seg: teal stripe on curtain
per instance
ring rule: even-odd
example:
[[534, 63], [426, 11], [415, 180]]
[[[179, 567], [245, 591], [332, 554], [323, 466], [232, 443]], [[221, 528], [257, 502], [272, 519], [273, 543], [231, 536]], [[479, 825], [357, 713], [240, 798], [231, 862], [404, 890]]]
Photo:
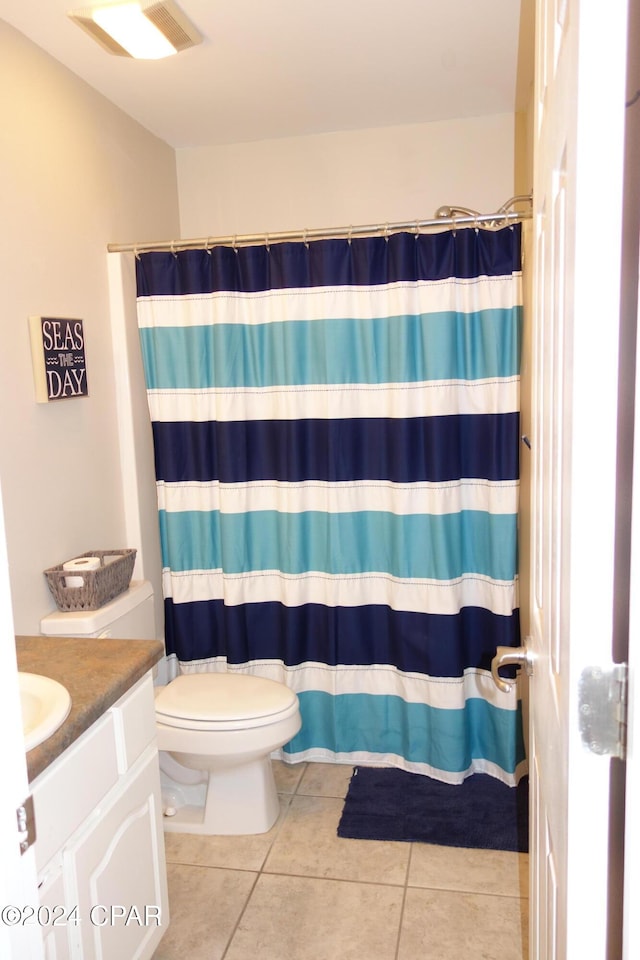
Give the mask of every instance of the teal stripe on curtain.
[[517, 520], [515, 515], [470, 511], [441, 515], [396, 515], [375, 510], [350, 513], [253, 511], [242, 514], [190, 511], [171, 513], [159, 511], [163, 556], [173, 571], [223, 568], [229, 574], [278, 569], [287, 574], [302, 574], [307, 571], [320, 571], [337, 575], [383, 570], [395, 577], [452, 580], [466, 572], [506, 581], [513, 580], [516, 574], [515, 540]]
[[[274, 322], [257, 325], [166, 326], [141, 329], [141, 341], [150, 389], [266, 388], [271, 386], [329, 383], [404, 383], [445, 380], [469, 380], [512, 377], [519, 372], [521, 307], [487, 310], [471, 313], [444, 312], [420, 316], [396, 316], [366, 320], [341, 319], [306, 321]], [[164, 307], [169, 317], [176, 306], [170, 303]]]
[[382, 757], [402, 756], [410, 763], [423, 764], [447, 774], [456, 774], [468, 771], [476, 760], [483, 759], [512, 774], [524, 760], [521, 711], [502, 710], [478, 698], [468, 700], [464, 709], [456, 710], [439, 709], [420, 703], [410, 703], [399, 697], [361, 694], [343, 694], [334, 696], [317, 690], [298, 694], [305, 714], [310, 720], [284, 750], [291, 755], [318, 749], [344, 754], [367, 750], [373, 762]]

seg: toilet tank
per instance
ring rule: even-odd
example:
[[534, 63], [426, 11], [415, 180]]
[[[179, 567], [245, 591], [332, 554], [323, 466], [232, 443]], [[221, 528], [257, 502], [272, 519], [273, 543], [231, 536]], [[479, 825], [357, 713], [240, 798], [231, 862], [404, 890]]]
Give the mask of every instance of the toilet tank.
[[133, 639], [156, 639], [153, 591], [150, 581], [131, 581], [130, 587], [112, 601], [93, 611], [55, 611], [42, 618], [40, 622], [41, 634], [50, 636]]

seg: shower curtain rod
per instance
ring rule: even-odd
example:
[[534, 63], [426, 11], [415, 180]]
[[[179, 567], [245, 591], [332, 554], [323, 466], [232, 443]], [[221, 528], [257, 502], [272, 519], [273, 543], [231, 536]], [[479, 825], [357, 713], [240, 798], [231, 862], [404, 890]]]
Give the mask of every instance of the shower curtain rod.
[[383, 236], [401, 231], [413, 231], [417, 233], [430, 228], [447, 227], [454, 229], [459, 226], [485, 226], [501, 227], [514, 222], [532, 218], [531, 210], [517, 211], [509, 209], [519, 203], [528, 203], [531, 208], [532, 195], [513, 196], [493, 214], [483, 214], [465, 207], [455, 206], [442, 206], [436, 211], [435, 218], [428, 220], [353, 226], [337, 228], [320, 228], [280, 232], [153, 242], [129, 243], [108, 243], [107, 252], [119, 253], [130, 252], [136, 253], [168, 251], [174, 253], [190, 249], [208, 249], [218, 246], [244, 246], [262, 243], [267, 245], [279, 242], [337, 238], [350, 238], [356, 236]]

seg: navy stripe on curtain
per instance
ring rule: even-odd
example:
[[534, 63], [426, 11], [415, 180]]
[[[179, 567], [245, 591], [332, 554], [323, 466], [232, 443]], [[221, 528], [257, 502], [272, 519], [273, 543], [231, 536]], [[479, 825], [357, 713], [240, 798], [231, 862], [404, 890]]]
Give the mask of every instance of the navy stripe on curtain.
[[[500, 616], [482, 608], [465, 607], [458, 614], [446, 616], [393, 610], [388, 607], [372, 605], [358, 608], [328, 607], [321, 604], [308, 604], [290, 608], [276, 602], [226, 606], [222, 600], [175, 604], [170, 597], [166, 602], [166, 651], [196, 661], [202, 652], [196, 640], [208, 632], [216, 645], [213, 657], [226, 657], [230, 663], [240, 664], [253, 658], [245, 638], [258, 633], [261, 637], [261, 654], [268, 659], [282, 659], [288, 667], [309, 661], [326, 662], [335, 666], [341, 663], [360, 664], [390, 663], [401, 671], [421, 673], [436, 677], [461, 677], [467, 668], [489, 671], [496, 646], [515, 646], [520, 644], [519, 614]], [[500, 671], [504, 677], [515, 675], [515, 668], [505, 667]], [[348, 647], [341, 640], [345, 635], [351, 638]], [[398, 645], [397, 636], [403, 637], [403, 645]]]
[[[364, 420], [305, 420], [206, 422], [155, 422], [153, 426], [156, 472], [157, 479], [172, 483], [191, 480], [235, 483], [266, 479], [294, 482], [310, 479], [337, 482], [367, 478], [401, 483], [422, 481], [439, 482], [468, 477], [481, 477], [491, 480], [517, 480], [519, 475], [518, 443], [519, 431], [519, 413], [418, 417], [400, 420], [375, 418]], [[326, 450], [339, 450], [339, 456], [327, 457]]]
[[499, 277], [519, 272], [521, 268], [521, 231], [518, 225], [490, 234], [481, 230], [480, 241], [474, 230], [446, 231], [438, 234], [418, 235], [403, 233], [382, 237], [351, 240], [348, 258], [344, 256], [347, 241], [327, 239], [304, 243], [284, 243], [236, 248], [220, 246], [207, 250], [193, 250], [179, 253], [159, 252], [144, 255], [137, 260], [138, 297], [199, 295], [220, 291], [254, 292], [286, 288], [301, 288], [322, 286], [377, 285], [405, 281], [437, 281], [450, 278]]

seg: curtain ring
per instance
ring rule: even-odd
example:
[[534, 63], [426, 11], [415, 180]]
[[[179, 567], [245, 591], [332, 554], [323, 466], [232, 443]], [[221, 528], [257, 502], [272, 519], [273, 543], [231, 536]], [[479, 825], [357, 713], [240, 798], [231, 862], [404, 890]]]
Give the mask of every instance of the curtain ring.
[[177, 254], [175, 250], [175, 245], [174, 241], [171, 241], [170, 250], [171, 253], [174, 258], [177, 259]]
[[386, 224], [385, 222], [384, 232], [384, 236], [385, 242], [387, 242], [388, 244], [389, 238], [389, 226], [388, 221]]
[[134, 246], [134, 256], [136, 260], [140, 260], [141, 259], [137, 247]]
[[414, 236], [417, 241], [420, 235], [419, 222], [418, 220], [417, 220], [415, 221], [414, 230]]
[[349, 225], [348, 236], [348, 243], [350, 247], [352, 243], [353, 229], [353, 225]]
[[210, 238], [207, 238], [205, 242], [205, 248], [204, 248], [207, 255], [211, 256], [211, 250], [209, 246], [209, 244]]
[[232, 246], [233, 250], [236, 255], [238, 255], [237, 240], [237, 234], [233, 236]]
[[455, 239], [456, 235], [456, 216], [452, 212], [451, 217], [452, 225], [451, 230], [452, 228], [452, 234]]
[[266, 232], [265, 237], [264, 244], [267, 251], [268, 252], [270, 251], [269, 238], [269, 234], [267, 233]]
[[303, 242], [307, 250], [309, 250], [309, 244], [307, 238], [308, 233], [308, 229], [306, 227], [303, 232]]

